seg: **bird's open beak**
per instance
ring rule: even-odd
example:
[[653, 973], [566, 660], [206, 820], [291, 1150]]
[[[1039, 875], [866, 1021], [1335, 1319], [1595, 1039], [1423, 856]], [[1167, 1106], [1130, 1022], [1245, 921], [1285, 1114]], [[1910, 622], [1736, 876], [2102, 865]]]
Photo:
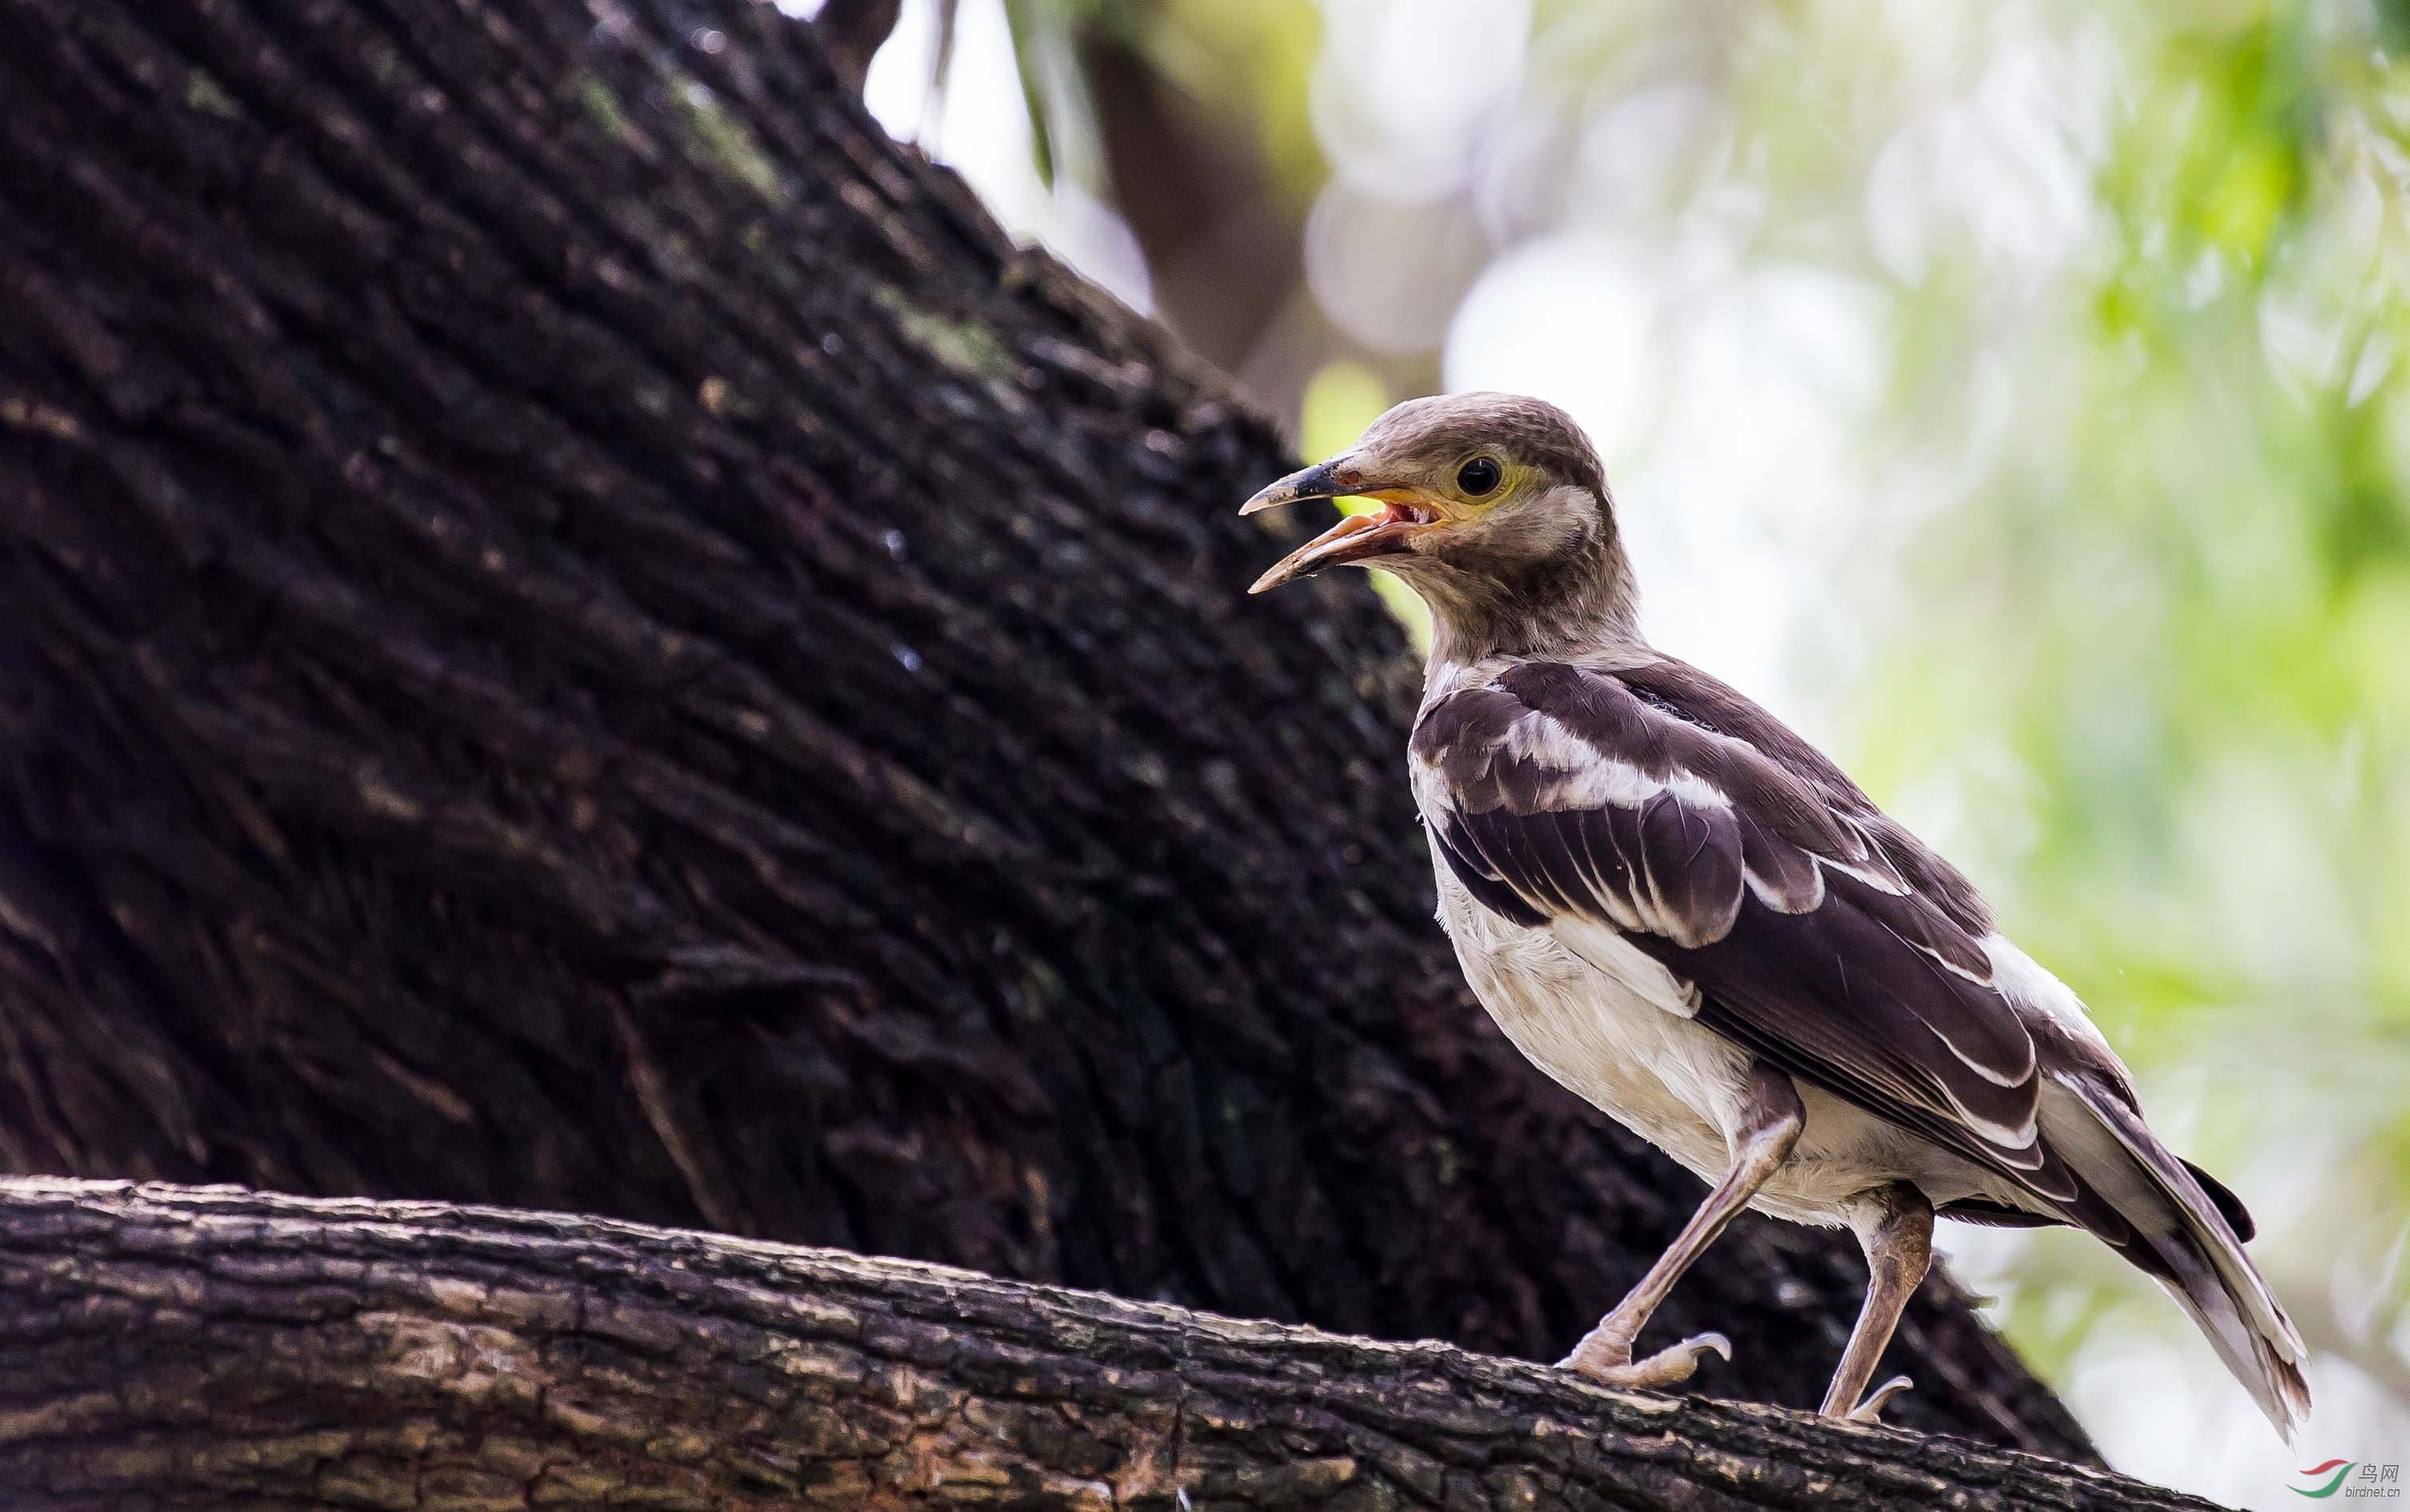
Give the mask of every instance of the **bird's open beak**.
[[1353, 496], [1379, 499], [1386, 507], [1381, 512], [1345, 515], [1335, 526], [1275, 564], [1251, 585], [1249, 594], [1258, 594], [1329, 566], [1405, 554], [1414, 537], [1445, 524], [1445, 509], [1423, 490], [1387, 482], [1368, 473], [1351, 458], [1344, 456], [1298, 471], [1262, 489], [1241, 507], [1241, 514], [1310, 499]]

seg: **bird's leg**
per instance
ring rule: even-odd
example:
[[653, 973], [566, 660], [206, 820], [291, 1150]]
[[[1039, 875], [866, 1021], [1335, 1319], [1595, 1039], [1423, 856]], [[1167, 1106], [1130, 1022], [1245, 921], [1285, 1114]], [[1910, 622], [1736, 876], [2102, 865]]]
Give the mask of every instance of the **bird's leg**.
[[1730, 1359], [1730, 1342], [1718, 1332], [1696, 1335], [1635, 1363], [1631, 1351], [1642, 1329], [1682, 1275], [1790, 1155], [1804, 1126], [1804, 1106], [1789, 1075], [1753, 1063], [1750, 1087], [1739, 1128], [1733, 1133], [1731, 1167], [1665, 1251], [1638, 1282], [1560, 1364], [1604, 1384], [1650, 1388], [1676, 1384], [1693, 1375], [1699, 1356], [1711, 1349]]
[[1921, 1190], [1904, 1183], [1895, 1183], [1868, 1195], [1851, 1220], [1869, 1263], [1869, 1283], [1862, 1310], [1821, 1409], [1822, 1415], [1867, 1422], [1877, 1421], [1880, 1408], [1892, 1396], [1909, 1388], [1909, 1378], [1897, 1375], [1868, 1395], [1865, 1390], [1905, 1306], [1924, 1278], [1930, 1263], [1934, 1211]]

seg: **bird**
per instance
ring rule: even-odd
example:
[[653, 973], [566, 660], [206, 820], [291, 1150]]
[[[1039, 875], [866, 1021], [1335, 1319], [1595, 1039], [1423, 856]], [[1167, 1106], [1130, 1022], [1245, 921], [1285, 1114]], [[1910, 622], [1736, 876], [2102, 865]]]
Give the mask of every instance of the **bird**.
[[1725, 682], [1651, 646], [1640, 629], [1635, 579], [1597, 451], [1570, 415], [1534, 397], [1474, 392], [1408, 400], [1384, 413], [1343, 454], [1279, 479], [1243, 503], [1242, 514], [1319, 498], [1372, 500], [1265, 570], [1251, 594], [1339, 565], [1385, 569], [1417, 593], [1432, 616], [1425, 686], [1406, 751], [1410, 785], [1433, 859], [1439, 916], [1474, 996], [1535, 1066], [1707, 1182], [1710, 1191], [1664, 1252], [1559, 1364], [1605, 1385], [1657, 1390], [1690, 1379], [1706, 1351], [1732, 1358], [1726, 1337], [1706, 1332], [1635, 1358], [1640, 1332], [1680, 1278], [1742, 1209], [1853, 1232], [1868, 1262], [1867, 1292], [1820, 1408], [1828, 1417], [1873, 1422], [1908, 1376], [1867, 1390], [1904, 1308], [1928, 1271], [1936, 1217], [1986, 1226], [2081, 1228], [2162, 1284], [2288, 1443], [2310, 1409], [2302, 1339], [2245, 1251], [2254, 1220], [2228, 1187], [2171, 1152], [2146, 1124], [2132, 1078], [2072, 990], [1999, 931], [1992, 909], [1961, 872], [1887, 814], [1817, 748]]

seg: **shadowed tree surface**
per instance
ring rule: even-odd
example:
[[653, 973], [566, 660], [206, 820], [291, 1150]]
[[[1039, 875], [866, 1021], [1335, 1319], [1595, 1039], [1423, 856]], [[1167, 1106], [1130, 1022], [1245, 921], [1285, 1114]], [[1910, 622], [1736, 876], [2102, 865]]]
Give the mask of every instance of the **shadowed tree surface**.
[[[1431, 918], [1428, 862], [1399, 769], [1414, 674], [1400, 636], [1358, 580], [1260, 603], [1240, 590], [1280, 547], [1231, 507], [1290, 462], [1270, 432], [1147, 327], [1002, 237], [953, 180], [889, 144], [800, 26], [756, 4], [4, 1], [0, 13], [0, 1155], [11, 1168], [564, 1208], [916, 1258], [1378, 1335], [1553, 1358], [1626, 1288], [1696, 1202], [1700, 1188], [1525, 1066], [1473, 1004]], [[1745, 1222], [1677, 1293], [1662, 1330], [1725, 1329], [1739, 1353], [1707, 1390], [1813, 1404], [1855, 1310], [1863, 1269], [1848, 1239]], [[1918, 1377], [1898, 1421], [2083, 1458], [2080, 1431], [1938, 1280], [1913, 1309], [1886, 1366]]]

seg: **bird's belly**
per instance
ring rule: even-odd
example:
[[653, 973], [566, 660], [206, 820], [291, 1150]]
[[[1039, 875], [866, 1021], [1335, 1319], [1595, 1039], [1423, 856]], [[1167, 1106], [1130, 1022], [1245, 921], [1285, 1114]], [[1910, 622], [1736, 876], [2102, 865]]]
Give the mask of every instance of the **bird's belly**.
[[[1517, 926], [1475, 902], [1443, 867], [1438, 876], [1444, 919], [1475, 995], [1517, 1048], [1548, 1075], [1707, 1181], [1723, 1176], [1749, 1084], [1749, 1055], [1744, 1048], [1663, 1005], [1657, 997], [1575, 956], [1547, 932]], [[1973, 1189], [1971, 1167], [1913, 1135], [1814, 1087], [1800, 1086], [1807, 1121], [1793, 1154], [1749, 1205], [1792, 1221], [1830, 1224], [1846, 1221], [1857, 1199], [1890, 1181], [1914, 1181], [1938, 1202]]]
[[1736, 1126], [1749, 1075], [1746, 1052], [1688, 1018], [1673, 1014], [1575, 957], [1546, 932], [1513, 924], [1477, 903], [1443, 870], [1440, 876], [1444, 918], [1474, 992], [1511, 1042], [1542, 1071], [1697, 1174], [1711, 1180], [1720, 1176], [1729, 1164], [1728, 1132]]

